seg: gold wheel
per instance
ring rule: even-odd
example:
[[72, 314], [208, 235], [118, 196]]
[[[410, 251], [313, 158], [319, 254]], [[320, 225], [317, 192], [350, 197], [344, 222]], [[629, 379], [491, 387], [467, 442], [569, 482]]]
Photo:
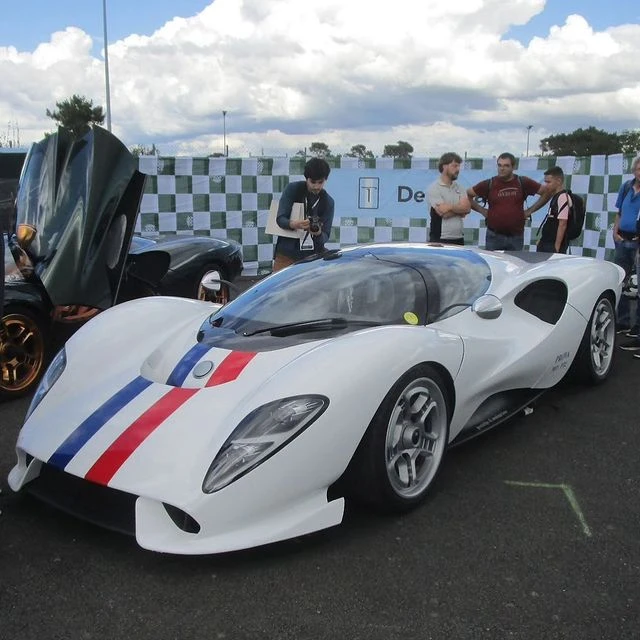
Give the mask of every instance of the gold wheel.
[[45, 361], [45, 342], [41, 326], [37, 319], [30, 313], [26, 311], [8, 311], [2, 318], [0, 326], [0, 395], [7, 397], [16, 397], [29, 391], [39, 378], [43, 370]]

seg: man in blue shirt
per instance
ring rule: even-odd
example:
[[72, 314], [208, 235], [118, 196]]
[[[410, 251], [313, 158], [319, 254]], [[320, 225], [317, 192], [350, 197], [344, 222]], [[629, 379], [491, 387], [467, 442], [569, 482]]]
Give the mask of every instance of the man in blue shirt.
[[[624, 268], [628, 279], [633, 273], [638, 271], [636, 263], [638, 255], [639, 240], [638, 227], [638, 218], [640, 214], [640, 155], [633, 160], [632, 167], [633, 179], [624, 183], [620, 188], [615, 206], [618, 210], [615, 219], [613, 230], [613, 237], [615, 244], [614, 262]], [[640, 350], [640, 305], [636, 304], [635, 320], [631, 325], [630, 308], [630, 300], [628, 296], [622, 295], [617, 310], [618, 332], [637, 339], [634, 344], [621, 346], [627, 350]]]

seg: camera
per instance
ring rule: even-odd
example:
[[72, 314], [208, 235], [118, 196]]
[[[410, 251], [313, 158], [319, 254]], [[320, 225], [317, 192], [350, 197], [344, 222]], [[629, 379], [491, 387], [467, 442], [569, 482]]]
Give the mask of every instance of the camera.
[[309, 231], [314, 234], [316, 234], [320, 232], [321, 228], [321, 226], [318, 215], [313, 215], [309, 217], [310, 222]]

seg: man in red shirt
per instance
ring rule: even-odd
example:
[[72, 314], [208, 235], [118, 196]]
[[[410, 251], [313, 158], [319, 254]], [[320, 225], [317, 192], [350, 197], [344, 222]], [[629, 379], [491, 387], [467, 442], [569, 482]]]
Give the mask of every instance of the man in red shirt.
[[[546, 192], [545, 186], [527, 177], [514, 175], [515, 157], [509, 153], [503, 153], [497, 159], [498, 175], [493, 178], [481, 181], [467, 190], [471, 208], [486, 218], [486, 249], [523, 251], [525, 220], [549, 201], [551, 195]], [[525, 210], [524, 206], [527, 196], [540, 195], [534, 205]], [[477, 202], [476, 197], [485, 201], [486, 208]]]

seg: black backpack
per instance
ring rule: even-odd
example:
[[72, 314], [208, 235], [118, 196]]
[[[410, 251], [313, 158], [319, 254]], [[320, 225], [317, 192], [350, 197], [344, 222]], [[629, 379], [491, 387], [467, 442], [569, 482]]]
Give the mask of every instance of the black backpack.
[[567, 229], [567, 239], [572, 240], [578, 238], [581, 234], [583, 230], [585, 222], [586, 212], [584, 199], [580, 196], [568, 189], [564, 191], [571, 197], [572, 206], [570, 208]]

